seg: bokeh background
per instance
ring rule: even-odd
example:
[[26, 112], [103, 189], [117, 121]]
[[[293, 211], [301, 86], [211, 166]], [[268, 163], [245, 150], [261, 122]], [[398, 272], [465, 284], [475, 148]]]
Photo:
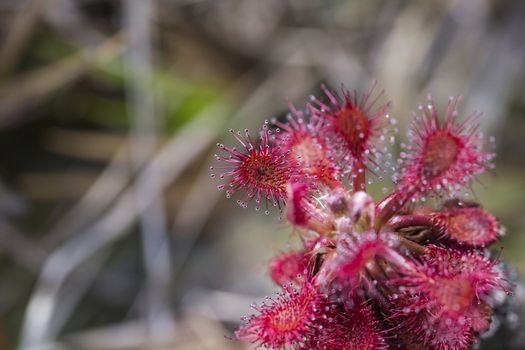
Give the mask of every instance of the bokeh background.
[[[508, 233], [496, 249], [522, 276], [525, 271], [525, 2], [520, 0], [347, 1], [334, 0], [0, 0], [0, 349], [239, 349], [243, 345], [228, 339], [251, 303], [275, 291], [265, 269], [271, 255], [296, 243], [290, 229], [275, 216], [239, 208], [233, 200], [226, 200], [208, 174], [217, 142], [234, 143], [227, 129], [257, 129], [266, 119], [285, 116], [289, 101], [301, 107], [312, 93], [318, 95], [321, 82], [336, 89], [341, 83], [364, 92], [375, 78], [393, 103], [393, 113], [402, 131], [419, 105], [430, 91], [441, 108], [449, 96], [463, 94], [462, 115], [478, 110], [484, 112], [480, 120], [483, 130], [497, 139], [497, 170], [475, 185], [474, 196], [503, 221]], [[374, 186], [391, 186], [388, 180]]]

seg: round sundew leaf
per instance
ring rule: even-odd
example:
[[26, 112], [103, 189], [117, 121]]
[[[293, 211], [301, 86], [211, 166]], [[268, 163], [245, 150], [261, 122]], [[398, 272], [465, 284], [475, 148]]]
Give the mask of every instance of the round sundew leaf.
[[269, 270], [270, 276], [275, 283], [281, 286], [293, 282], [299, 282], [304, 277], [308, 258], [304, 251], [287, 251], [279, 254], [269, 261]]
[[307, 339], [314, 335], [317, 329], [317, 325], [325, 320], [329, 307], [329, 303], [325, 295], [321, 294], [309, 280], [305, 279], [299, 290], [289, 285], [284, 287], [284, 291], [272, 298], [268, 298], [269, 302], [255, 307], [257, 314], [247, 317], [245, 323], [235, 332], [237, 339], [252, 343], [257, 346], [274, 349], [291, 348], [299, 347]]
[[434, 215], [434, 218], [439, 226], [441, 226], [445, 235], [449, 238], [461, 244], [477, 247], [483, 247], [492, 243], [500, 237], [502, 231], [497, 219], [491, 214], [482, 208], [478, 207], [465, 207], [463, 208], [455, 208], [447, 209]]
[[429, 103], [426, 108], [420, 107], [421, 116], [414, 119], [409, 135], [409, 143], [402, 154], [403, 158], [399, 162], [401, 166], [395, 177], [399, 190], [410, 192], [414, 198], [424, 198], [427, 194], [444, 195], [453, 195], [469, 184], [474, 177], [491, 167], [492, 153], [482, 151], [483, 137], [478, 131], [478, 124], [473, 120], [480, 115], [474, 113], [461, 122], [457, 121], [458, 107], [461, 98], [450, 98], [442, 121], [440, 121], [438, 112], [430, 96]]
[[382, 90], [376, 93], [376, 86], [374, 82], [368, 92], [359, 96], [356, 92], [352, 92], [343, 88], [341, 97], [323, 86], [323, 90], [329, 102], [325, 103], [314, 97], [311, 108], [312, 114], [317, 118], [323, 121], [322, 132], [323, 138], [329, 140], [334, 149], [334, 156], [351, 171], [359, 171], [354, 165], [366, 163], [375, 168], [382, 162], [379, 161], [386, 143], [393, 143], [394, 137], [390, 128], [391, 122], [396, 121], [387, 114], [390, 107], [390, 102], [375, 106], [384, 94]]
[[260, 132], [260, 138], [258, 143], [254, 142], [248, 130], [244, 130], [244, 134], [231, 132], [242, 146], [240, 150], [234, 147], [231, 148], [219, 143], [217, 147], [228, 154], [224, 156], [217, 155], [216, 160], [222, 165], [211, 167], [211, 171], [218, 171], [218, 176], [212, 173], [212, 177], [218, 177], [225, 182], [218, 186], [218, 190], [224, 190], [229, 199], [233, 194], [240, 191], [244, 192], [244, 196], [236, 201], [245, 208], [252, 199], [256, 201], [256, 209], [260, 209], [260, 205], [264, 202], [267, 209], [274, 206], [281, 208], [285, 204], [287, 186], [296, 174], [295, 166], [288, 161], [287, 154], [282, 152], [279, 146], [272, 144], [270, 140], [270, 132], [265, 124]]

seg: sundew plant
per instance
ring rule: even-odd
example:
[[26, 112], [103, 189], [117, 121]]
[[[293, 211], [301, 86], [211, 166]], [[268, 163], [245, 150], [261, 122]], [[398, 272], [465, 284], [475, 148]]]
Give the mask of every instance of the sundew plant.
[[[486, 249], [503, 234], [498, 220], [480, 205], [466, 199], [473, 181], [480, 174], [493, 168], [493, 153], [485, 150], [488, 145], [477, 125], [478, 112], [461, 118], [458, 110], [460, 98], [451, 97], [447, 102], [435, 104], [431, 97], [415, 114], [398, 158], [389, 153], [397, 132], [397, 121], [389, 115], [390, 103], [384, 103], [384, 94], [373, 84], [368, 92], [361, 94], [343, 89], [338, 93], [323, 87], [324, 97], [312, 98], [302, 110], [292, 106], [285, 122], [276, 120], [265, 124], [254, 137], [248, 130], [232, 133], [238, 143], [234, 148], [219, 143], [220, 154], [216, 155], [217, 165], [212, 168], [212, 176], [221, 179], [218, 187], [244, 207], [252, 206], [267, 213], [276, 212], [290, 224], [302, 243], [301, 249], [280, 253], [268, 263], [270, 276], [282, 290], [254, 308], [254, 314], [244, 318], [234, 337], [255, 347], [275, 349], [315, 349], [334, 350], [411, 349], [462, 350], [474, 347], [480, 337], [490, 329], [496, 303], [512, 290], [502, 264]], [[384, 187], [384, 198], [374, 199], [367, 191], [367, 184], [390, 176], [394, 185], [390, 194]]]

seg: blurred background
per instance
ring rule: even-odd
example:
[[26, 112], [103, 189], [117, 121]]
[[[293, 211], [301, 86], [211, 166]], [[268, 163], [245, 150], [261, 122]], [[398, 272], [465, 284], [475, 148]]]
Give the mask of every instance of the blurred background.
[[[226, 131], [231, 128], [256, 130], [267, 118], [285, 116], [288, 100], [301, 107], [312, 93], [318, 95], [321, 82], [337, 89], [341, 83], [364, 92], [375, 78], [393, 103], [392, 115], [399, 119], [400, 138], [412, 113], [431, 91], [439, 108], [443, 108], [449, 95], [463, 95], [462, 115], [482, 110], [482, 129], [497, 139], [496, 173], [482, 178], [473, 191], [479, 201], [498, 216], [507, 228], [507, 236], [495, 246], [520, 274], [525, 272], [525, 64], [525, 1], [515, 0], [384, 1], [300, 0], [0, 0], [0, 349], [240, 349], [243, 345], [229, 339], [242, 316], [250, 312], [249, 304], [275, 291], [265, 270], [270, 256], [297, 243], [289, 228], [275, 217], [239, 208], [233, 200], [226, 200], [208, 174], [217, 142], [234, 143]], [[388, 181], [373, 186], [391, 186]]]

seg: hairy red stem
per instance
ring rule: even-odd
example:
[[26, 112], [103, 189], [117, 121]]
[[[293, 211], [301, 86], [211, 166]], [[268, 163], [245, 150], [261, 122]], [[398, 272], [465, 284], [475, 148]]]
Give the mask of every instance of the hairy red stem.
[[362, 161], [363, 160], [359, 160], [354, 162], [354, 169], [355, 171], [353, 179], [353, 188], [354, 192], [360, 191], [364, 191], [366, 188], [366, 175], [365, 173], [366, 169]]
[[379, 232], [380, 228], [402, 208], [413, 194], [413, 192], [408, 191], [406, 192], [400, 191], [396, 191], [391, 194], [382, 200], [376, 207], [376, 218], [374, 227], [377, 232]]

